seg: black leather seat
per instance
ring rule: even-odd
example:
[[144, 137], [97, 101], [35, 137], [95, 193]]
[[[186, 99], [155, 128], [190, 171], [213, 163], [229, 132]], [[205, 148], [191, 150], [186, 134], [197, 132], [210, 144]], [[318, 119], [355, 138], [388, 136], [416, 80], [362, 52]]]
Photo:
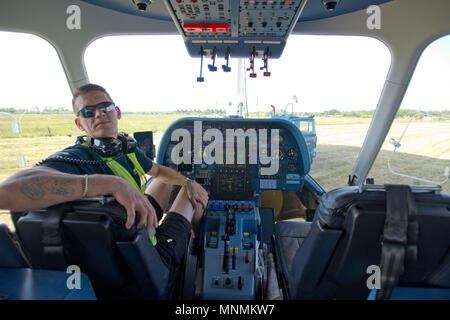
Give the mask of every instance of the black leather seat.
[[28, 265], [12, 238], [12, 234], [7, 225], [3, 224], [0, 227], [0, 250], [1, 254], [0, 261], [0, 268], [24, 268], [28, 267]]
[[294, 257], [310, 230], [311, 226], [311, 222], [307, 222], [291, 220], [287, 220], [283, 221], [278, 221], [275, 225], [274, 231], [276, 238], [276, 244], [278, 256], [278, 263], [280, 264], [282, 271], [282, 287], [290, 286], [288, 285], [293, 282], [292, 275], [293, 275], [291, 263], [283, 263], [286, 262], [292, 262]]
[[[284, 272], [291, 272], [287, 277], [290, 299], [366, 299], [369, 293], [367, 286], [368, 273], [367, 268], [371, 265], [380, 265], [381, 251], [381, 242], [386, 214], [386, 192], [382, 190], [365, 190], [360, 193], [358, 187], [345, 187], [330, 191], [320, 198], [319, 205], [309, 231], [291, 260], [286, 255], [280, 254], [283, 259]], [[412, 266], [408, 266], [400, 279], [399, 285], [408, 286], [450, 288], [450, 195], [443, 193], [438, 194], [428, 191], [413, 191], [418, 211], [419, 233], [417, 262]], [[300, 228], [299, 235], [305, 226], [291, 224], [291, 229]]]
[[96, 201], [81, 200], [27, 213], [13, 213], [18, 237], [25, 253], [34, 268], [58, 270], [65, 270], [70, 265], [76, 265], [80, 267], [81, 271], [89, 276], [96, 295], [98, 299], [168, 299], [170, 294], [169, 281], [169, 270], [162, 261], [157, 251], [150, 241], [149, 236], [144, 228], [136, 230], [136, 224], [129, 230], [125, 229], [126, 211], [122, 206], [115, 202], [104, 203]]

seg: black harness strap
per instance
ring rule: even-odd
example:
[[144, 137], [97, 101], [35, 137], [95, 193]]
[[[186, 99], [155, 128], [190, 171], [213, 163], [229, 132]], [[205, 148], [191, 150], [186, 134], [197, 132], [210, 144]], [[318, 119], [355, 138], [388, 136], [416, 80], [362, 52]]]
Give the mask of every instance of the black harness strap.
[[408, 242], [406, 252], [406, 263], [405, 265], [406, 269], [411, 269], [416, 263], [418, 259], [418, 249], [417, 244], [419, 240], [419, 232], [418, 209], [414, 197], [410, 189], [408, 188], [407, 196], [408, 206], [408, 231], [407, 240]]
[[66, 268], [67, 264], [65, 260], [61, 226], [61, 222], [64, 211], [64, 204], [48, 207], [48, 212], [45, 213], [45, 217], [43, 221], [41, 226], [42, 230], [42, 238], [41, 242], [43, 246], [43, 251], [47, 265], [53, 268], [58, 267], [56, 268], [62, 269]]
[[386, 185], [386, 217], [382, 239], [381, 266], [381, 289], [377, 290], [376, 299], [389, 299], [394, 288], [398, 283], [405, 270], [405, 258], [407, 268], [412, 266], [417, 260], [418, 225], [416, 204], [410, 189], [408, 185]]

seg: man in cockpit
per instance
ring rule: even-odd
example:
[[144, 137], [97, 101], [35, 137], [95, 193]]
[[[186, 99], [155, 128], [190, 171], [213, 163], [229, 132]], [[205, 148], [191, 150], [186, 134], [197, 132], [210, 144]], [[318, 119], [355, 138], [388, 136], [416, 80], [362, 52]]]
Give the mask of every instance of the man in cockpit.
[[[0, 208], [15, 211], [29, 211], [83, 198], [105, 195], [112, 195], [127, 211], [126, 228], [131, 228], [138, 212], [139, 219], [138, 228], [146, 224], [147, 231], [156, 226], [156, 248], [165, 263], [179, 264], [185, 252], [191, 231], [198, 232], [201, 217], [208, 200], [208, 194], [198, 183], [185, 177], [176, 171], [153, 162], [135, 145], [135, 141], [127, 135], [118, 133], [118, 120], [122, 118], [121, 110], [116, 106], [108, 93], [103, 87], [91, 83], [79, 88], [75, 93], [72, 101], [73, 109], [76, 115], [75, 122], [78, 128], [86, 133], [86, 137], [79, 137], [76, 144], [52, 155], [40, 165], [15, 174], [0, 185]], [[172, 185], [182, 186], [163, 222], [158, 227], [158, 219], [162, 216], [172, 190]], [[146, 185], [145, 173], [155, 178], [150, 185]]]

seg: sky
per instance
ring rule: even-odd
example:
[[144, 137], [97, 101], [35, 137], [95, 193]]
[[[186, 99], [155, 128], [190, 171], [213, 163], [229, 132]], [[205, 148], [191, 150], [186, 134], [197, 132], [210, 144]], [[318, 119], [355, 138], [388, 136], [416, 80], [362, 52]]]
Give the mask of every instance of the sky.
[[[247, 99], [250, 111], [269, 111], [271, 104], [282, 110], [289, 103], [293, 103], [295, 112], [319, 112], [332, 109], [344, 111], [357, 110], [370, 110], [376, 107], [391, 61], [390, 52], [384, 44], [373, 38], [341, 36], [305, 36], [291, 35], [280, 59], [268, 60], [271, 77], [265, 78], [259, 68], [263, 65], [261, 60], [255, 61], [255, 69], [258, 74], [255, 80], [246, 75]], [[237, 59], [231, 61], [232, 72], [224, 73], [221, 69], [224, 59], [216, 59], [218, 71], [213, 73], [207, 70], [207, 65], [211, 63], [211, 59], [205, 58], [203, 72], [206, 81], [202, 83], [195, 82], [200, 72], [200, 58], [190, 58], [180, 36], [111, 36], [94, 41], [86, 50], [84, 59], [90, 81], [104, 86], [123, 111], [151, 111], [216, 108], [227, 109], [231, 101], [233, 111], [242, 99], [237, 92]], [[71, 93], [56, 51], [48, 42], [34, 35], [0, 31], [0, 91], [0, 108], [21, 108], [30, 109], [37, 106], [41, 109], [47, 106], [71, 108]], [[423, 53], [401, 106], [425, 111], [450, 109], [450, 35], [434, 41]], [[297, 96], [298, 102], [294, 101], [293, 96]]]

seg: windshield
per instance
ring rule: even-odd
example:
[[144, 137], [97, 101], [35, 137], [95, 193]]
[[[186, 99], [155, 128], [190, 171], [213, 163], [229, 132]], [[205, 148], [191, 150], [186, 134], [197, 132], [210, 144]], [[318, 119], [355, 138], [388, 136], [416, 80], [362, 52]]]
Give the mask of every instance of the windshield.
[[[238, 59], [230, 59], [231, 72], [223, 72], [222, 67], [225, 63], [223, 57], [216, 59], [217, 72], [210, 72], [207, 65], [212, 65], [212, 60], [209, 56], [204, 58], [202, 74], [204, 82], [195, 81], [200, 75], [200, 58], [190, 58], [180, 36], [111, 36], [96, 40], [86, 49], [85, 62], [90, 81], [94, 83], [101, 83], [113, 93], [117, 104], [122, 106], [123, 111], [143, 111], [147, 112], [184, 110], [193, 111], [204, 111], [208, 109], [225, 110], [235, 113], [240, 102], [248, 105], [249, 112], [253, 112], [260, 116], [268, 116], [273, 105], [277, 114], [282, 113], [288, 103], [293, 103], [292, 111], [297, 112], [322, 112], [333, 109], [351, 110], [372, 109], [376, 106], [390, 63], [390, 53], [380, 41], [363, 37], [319, 36], [300, 36], [291, 35], [281, 59], [269, 60], [270, 77], [265, 77], [260, 69], [262, 61], [255, 61], [256, 78], [249, 78], [247, 69], [249, 64], [247, 59], [243, 59], [240, 70]], [[243, 94], [244, 89], [247, 93], [246, 98]], [[331, 61], [330, 54], [334, 57]]]
[[314, 120], [293, 120], [292, 122], [301, 130], [302, 134], [307, 135], [314, 135], [315, 133], [315, 129]]

